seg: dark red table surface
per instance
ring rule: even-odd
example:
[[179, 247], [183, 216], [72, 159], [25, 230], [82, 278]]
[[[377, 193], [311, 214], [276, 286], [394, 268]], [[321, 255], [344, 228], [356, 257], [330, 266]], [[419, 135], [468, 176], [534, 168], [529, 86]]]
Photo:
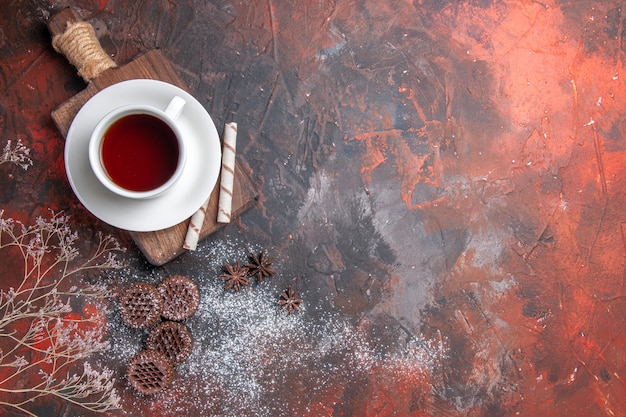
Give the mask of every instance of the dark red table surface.
[[[198, 313], [186, 322], [196, 340], [191, 358], [178, 368], [172, 388], [152, 398], [136, 394], [124, 378], [125, 365], [141, 347], [146, 333], [124, 327], [112, 298], [106, 316], [111, 351], [84, 359], [94, 366], [113, 369], [122, 409], [106, 415], [362, 416], [626, 416], [625, 182], [626, 11], [620, 1], [386, 1], [272, 0], [150, 1], [122, 0], [5, 2], [0, 19], [0, 146], [19, 140], [30, 150], [31, 165], [26, 171], [13, 163], [0, 164], [0, 211], [27, 225], [52, 211], [70, 215], [69, 225], [80, 233], [82, 251], [93, 249], [98, 231], [113, 234], [127, 250], [121, 256], [127, 267], [74, 279], [98, 279], [116, 291], [135, 281], [155, 283], [174, 273], [196, 280], [203, 296]], [[238, 121], [238, 157], [249, 165], [260, 196], [256, 205], [236, 221], [200, 243], [199, 248], [161, 267], [150, 267], [127, 234], [95, 219], [76, 199], [65, 175], [62, 138], [51, 119], [50, 111], [86, 86], [65, 59], [53, 50], [45, 22], [50, 13], [70, 4], [93, 25], [104, 48], [119, 64], [156, 47], [169, 57], [221, 131], [226, 121]], [[274, 257], [275, 275], [238, 293], [223, 291], [222, 264], [246, 260], [247, 252], [262, 250]], [[82, 408], [46, 395], [24, 407], [41, 415], [79, 415]], [[288, 316], [273, 303], [288, 284], [301, 291], [302, 311]], [[17, 253], [0, 251], [2, 289], [14, 285]]]

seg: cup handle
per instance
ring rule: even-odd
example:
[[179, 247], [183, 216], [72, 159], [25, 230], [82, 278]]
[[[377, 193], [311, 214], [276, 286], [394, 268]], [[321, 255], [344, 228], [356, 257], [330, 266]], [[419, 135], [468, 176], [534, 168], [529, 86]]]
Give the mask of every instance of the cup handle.
[[183, 98], [179, 96], [175, 96], [169, 103], [164, 112], [174, 120], [176, 120], [182, 111], [183, 107], [185, 106], [186, 102]]

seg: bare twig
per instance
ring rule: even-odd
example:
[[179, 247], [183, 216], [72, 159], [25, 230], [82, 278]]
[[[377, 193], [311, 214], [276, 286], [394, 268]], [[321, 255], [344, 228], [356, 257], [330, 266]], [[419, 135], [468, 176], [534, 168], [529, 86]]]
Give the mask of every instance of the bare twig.
[[33, 401], [44, 396], [54, 396], [92, 411], [99, 412], [119, 408], [119, 398], [113, 386], [112, 371], [108, 369], [96, 370], [87, 362], [82, 363], [82, 374], [71, 373], [72, 366], [93, 354], [110, 348], [109, 342], [104, 339], [106, 324], [102, 318], [97, 316], [84, 317], [72, 311], [70, 300], [79, 296], [103, 300], [111, 294], [104, 286], [83, 283], [69, 287], [68, 278], [81, 275], [90, 270], [104, 270], [123, 267], [115, 255], [124, 250], [112, 236], [98, 234], [96, 250], [82, 257], [75, 245], [79, 235], [70, 229], [68, 216], [52, 212], [49, 218], [37, 218], [34, 225], [26, 226], [10, 218], [5, 218], [0, 209], [0, 252], [10, 250], [22, 258], [21, 280], [17, 286], [0, 289], [0, 342], [5, 351], [0, 351], [0, 369], [12, 368], [0, 378], [0, 405], [28, 415], [34, 415], [28, 408]]

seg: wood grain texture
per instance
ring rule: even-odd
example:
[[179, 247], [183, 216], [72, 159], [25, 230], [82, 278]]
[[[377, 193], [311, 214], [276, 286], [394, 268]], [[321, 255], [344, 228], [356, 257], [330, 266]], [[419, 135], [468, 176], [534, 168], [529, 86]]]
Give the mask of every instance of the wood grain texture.
[[[105, 71], [100, 76], [89, 82], [85, 89], [62, 104], [52, 112], [52, 117], [60, 132], [65, 137], [75, 116], [83, 105], [94, 95], [106, 87], [119, 82], [132, 79], [151, 79], [165, 81], [188, 91], [184, 81], [179, 75], [170, 61], [158, 50], [153, 50], [141, 55], [125, 65]], [[187, 220], [169, 228], [152, 232], [129, 232], [138, 247], [150, 263], [157, 266], [165, 264], [184, 252], [183, 245], [189, 221]], [[248, 171], [242, 168], [242, 164], [237, 163], [233, 200], [233, 218], [237, 217], [255, 203], [257, 195], [255, 188]], [[200, 235], [201, 240], [225, 225], [217, 222], [219, 179], [212, 193], [206, 216]], [[58, 33], [68, 22], [78, 18], [73, 9], [66, 9], [50, 19], [48, 26], [52, 35]]]
[[47, 23], [47, 25], [52, 37], [62, 34], [65, 30], [68, 23], [76, 22], [81, 20], [77, 12], [73, 8], [69, 7], [61, 10], [57, 13], [51, 16]]

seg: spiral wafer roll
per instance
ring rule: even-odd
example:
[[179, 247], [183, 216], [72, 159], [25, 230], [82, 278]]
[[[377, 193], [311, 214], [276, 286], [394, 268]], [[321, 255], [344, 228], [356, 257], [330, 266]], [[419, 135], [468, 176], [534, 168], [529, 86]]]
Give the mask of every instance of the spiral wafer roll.
[[204, 221], [210, 198], [210, 196], [197, 211], [193, 214], [191, 218], [183, 245], [184, 249], [195, 251], [197, 246]]
[[[237, 124], [236, 122], [231, 122], [226, 124], [224, 129], [222, 161], [220, 188], [218, 207], [217, 222], [222, 223], [230, 223], [231, 215], [235, 165]], [[183, 245], [183, 248], [192, 251], [196, 250], [197, 246], [209, 203], [209, 197], [203, 204], [191, 217], [189, 225]]]
[[217, 222], [222, 223], [230, 223], [231, 219], [233, 189], [235, 169], [237, 126], [237, 122], [230, 122], [225, 125], [221, 175], [219, 199], [218, 207]]

